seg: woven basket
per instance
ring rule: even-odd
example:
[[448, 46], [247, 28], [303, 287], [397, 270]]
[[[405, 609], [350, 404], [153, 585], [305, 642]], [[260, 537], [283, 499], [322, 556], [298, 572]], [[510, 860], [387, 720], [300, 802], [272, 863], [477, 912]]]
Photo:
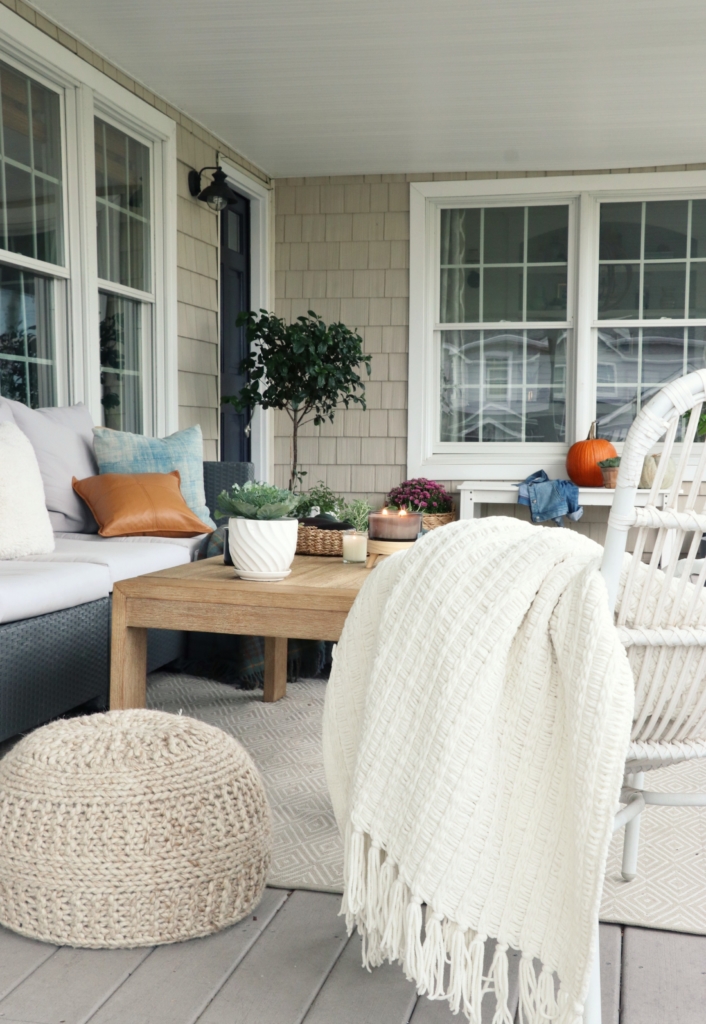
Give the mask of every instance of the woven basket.
[[303, 555], [334, 556], [342, 556], [342, 530], [323, 530], [299, 523], [296, 554]]
[[455, 520], [455, 511], [441, 514], [423, 514], [423, 529], [429, 531], [448, 524]]

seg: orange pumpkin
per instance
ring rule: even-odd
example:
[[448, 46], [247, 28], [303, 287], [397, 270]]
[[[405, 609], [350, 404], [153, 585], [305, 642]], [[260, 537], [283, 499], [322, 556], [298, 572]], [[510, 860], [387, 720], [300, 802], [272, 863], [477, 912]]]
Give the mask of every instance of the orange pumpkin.
[[603, 487], [604, 483], [602, 472], [597, 462], [610, 458], [616, 457], [617, 453], [612, 443], [605, 439], [596, 437], [596, 422], [592, 422], [587, 440], [574, 443], [569, 450], [566, 461], [567, 476], [576, 484], [585, 487]]

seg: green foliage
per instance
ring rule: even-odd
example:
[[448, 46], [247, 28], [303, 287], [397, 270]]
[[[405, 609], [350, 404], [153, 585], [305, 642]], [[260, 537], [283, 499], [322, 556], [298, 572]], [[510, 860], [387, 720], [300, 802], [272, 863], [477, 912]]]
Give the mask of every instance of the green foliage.
[[[702, 412], [699, 417], [699, 420], [696, 431], [697, 436], [702, 437], [706, 435], [706, 413]], [[684, 414], [685, 424], [689, 422], [691, 411], [691, 409]]]
[[363, 365], [369, 377], [371, 356], [363, 354], [362, 337], [340, 322], [327, 325], [313, 310], [289, 324], [265, 310], [242, 312], [237, 319], [237, 326], [246, 328], [250, 354], [241, 362], [240, 371], [248, 376], [248, 382], [237, 396], [224, 396], [222, 402], [231, 404], [239, 413], [253, 407], [284, 409], [292, 420], [293, 436], [293, 451], [290, 487], [292, 491], [302, 474], [298, 469], [297, 439], [299, 428], [308, 421], [320, 426], [326, 419], [333, 421], [337, 407], [355, 404], [365, 408], [364, 384], [358, 371]]
[[306, 492], [300, 494], [297, 506], [297, 515], [301, 518], [305, 518], [311, 514], [311, 509], [318, 506], [320, 513], [332, 513], [338, 518], [342, 518], [340, 514], [344, 504], [343, 499], [320, 480], [317, 485], [311, 488]]
[[223, 491], [218, 497], [216, 510], [218, 518], [223, 516], [261, 520], [275, 520], [291, 517], [297, 504], [297, 496], [289, 490], [285, 490], [262, 483], [249, 481], [242, 485], [234, 484], [231, 492]]
[[373, 508], [365, 499], [354, 499], [353, 501], [344, 505], [340, 516], [341, 520], [351, 523], [354, 528], [360, 532], [365, 532], [368, 528], [368, 517]]
[[620, 457], [618, 456], [599, 461], [597, 464], [601, 469], [615, 468], [620, 466]]

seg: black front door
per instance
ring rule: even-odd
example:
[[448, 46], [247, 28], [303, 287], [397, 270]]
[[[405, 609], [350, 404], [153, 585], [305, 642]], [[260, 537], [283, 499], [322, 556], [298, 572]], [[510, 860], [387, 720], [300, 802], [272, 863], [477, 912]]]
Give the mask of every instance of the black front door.
[[[236, 327], [236, 320], [239, 313], [250, 309], [250, 202], [239, 194], [221, 214], [221, 396], [238, 395], [247, 378], [240, 372], [240, 363], [247, 353], [246, 329]], [[248, 413], [237, 413], [231, 405], [221, 405], [221, 460], [235, 462], [250, 461], [250, 437], [246, 430], [249, 419]]]

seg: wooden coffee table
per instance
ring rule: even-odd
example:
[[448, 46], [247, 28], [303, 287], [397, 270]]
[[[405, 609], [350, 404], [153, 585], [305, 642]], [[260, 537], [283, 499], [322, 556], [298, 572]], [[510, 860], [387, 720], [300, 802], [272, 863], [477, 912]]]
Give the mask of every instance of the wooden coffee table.
[[118, 582], [113, 590], [110, 701], [110, 709], [144, 708], [146, 700], [147, 628], [258, 635], [265, 636], [264, 701], [277, 701], [286, 693], [287, 637], [338, 641], [348, 612], [359, 590], [371, 570], [362, 565], [343, 563], [340, 559], [310, 556], [295, 556], [291, 575], [281, 582], [259, 583], [236, 579], [232, 566], [224, 566], [221, 556]]

